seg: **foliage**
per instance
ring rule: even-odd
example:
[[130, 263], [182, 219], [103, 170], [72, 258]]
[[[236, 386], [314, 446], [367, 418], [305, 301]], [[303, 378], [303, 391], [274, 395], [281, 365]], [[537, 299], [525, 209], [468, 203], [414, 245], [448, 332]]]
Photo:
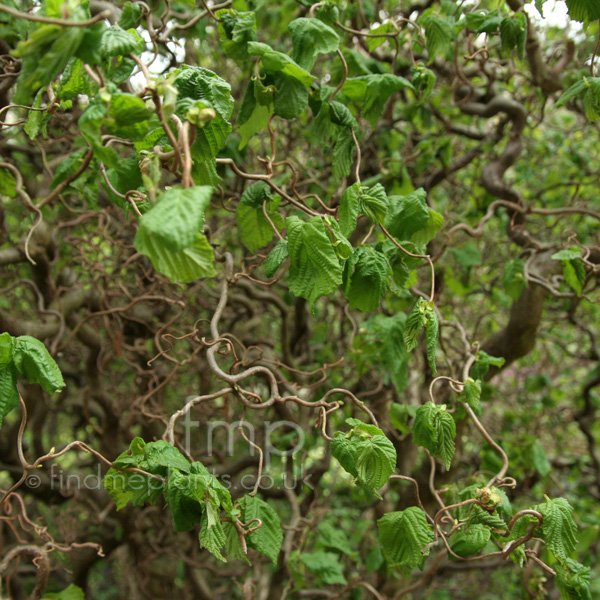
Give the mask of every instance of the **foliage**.
[[0, 442], [3, 461], [0, 477], [0, 596], [77, 600], [84, 598], [353, 598], [541, 598], [589, 599], [598, 595], [600, 460], [597, 449], [600, 369], [597, 339], [599, 265], [598, 204], [600, 91], [596, 54], [600, 14], [596, 0], [567, 0], [561, 25], [546, 0], [466, 3], [440, 1], [406, 7], [390, 0], [338, 2], [228, 0], [222, 3], [54, 0], [11, 0], [0, 5]]

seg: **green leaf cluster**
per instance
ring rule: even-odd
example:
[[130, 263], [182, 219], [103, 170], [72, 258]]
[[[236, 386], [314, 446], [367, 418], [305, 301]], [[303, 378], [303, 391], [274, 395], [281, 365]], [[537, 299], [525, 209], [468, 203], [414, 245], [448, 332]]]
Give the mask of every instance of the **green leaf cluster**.
[[442, 459], [448, 470], [455, 451], [456, 426], [453, 416], [447, 412], [445, 404], [438, 406], [432, 402], [428, 402], [419, 408], [416, 414], [412, 429], [413, 439], [414, 443], [427, 449], [432, 456]]

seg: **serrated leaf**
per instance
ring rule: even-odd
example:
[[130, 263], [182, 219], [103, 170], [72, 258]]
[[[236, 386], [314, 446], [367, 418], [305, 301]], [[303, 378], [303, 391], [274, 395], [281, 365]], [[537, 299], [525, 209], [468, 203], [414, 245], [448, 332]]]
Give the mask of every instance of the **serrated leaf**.
[[488, 354], [483, 350], [478, 350], [476, 357], [476, 361], [470, 371], [470, 377], [476, 380], [480, 379], [482, 380], [488, 371], [491, 365], [499, 368], [504, 365], [505, 361], [504, 357], [495, 357]]
[[302, 81], [283, 72], [277, 72], [273, 74], [273, 83], [275, 90], [273, 100], [273, 108], [275, 114], [285, 119], [293, 119], [299, 116], [304, 110], [308, 103], [309, 97], [309, 91]]
[[340, 260], [345, 261], [351, 257], [354, 251], [353, 247], [341, 230], [338, 220], [330, 216], [326, 216], [324, 219], [326, 226], [328, 227], [334, 238], [333, 245], [337, 255]]
[[288, 28], [291, 33], [293, 48], [293, 59], [303, 68], [309, 71], [313, 66], [317, 55], [334, 52], [338, 49], [339, 43], [339, 37], [333, 29], [318, 19], [310, 18], [297, 18], [289, 23]]
[[0, 370], [4, 369], [10, 365], [13, 361], [13, 337], [7, 332], [3, 332], [5, 333], [0, 334]]
[[354, 231], [360, 208], [359, 201], [360, 192], [361, 188], [360, 183], [356, 182], [344, 191], [340, 200], [339, 215], [339, 222], [342, 233], [346, 236], [350, 235]]
[[199, 480], [183, 474], [177, 469], [169, 469], [167, 480], [164, 490], [165, 499], [171, 511], [173, 528], [177, 532], [190, 531], [195, 525], [200, 523], [202, 515], [202, 505], [199, 500], [200, 493], [202, 489], [195, 485]]
[[276, 51], [266, 44], [258, 42], [248, 42], [248, 53], [252, 56], [260, 56], [262, 65], [268, 73], [276, 73], [280, 72], [300, 82], [307, 88], [311, 87], [314, 77], [307, 71], [298, 65], [292, 58], [285, 54]]
[[412, 73], [411, 82], [415, 88], [416, 92], [420, 95], [417, 105], [423, 105], [430, 97], [435, 85], [436, 79], [435, 73], [422, 65], [418, 65], [412, 68]]
[[60, 369], [42, 342], [30, 336], [20, 336], [14, 339], [13, 352], [13, 359], [15, 367], [27, 382], [32, 383], [39, 383], [47, 393], [52, 394], [61, 390], [65, 385]]
[[271, 251], [267, 257], [265, 268], [267, 277], [272, 277], [282, 263], [289, 255], [288, 243], [286, 239], [280, 239]]
[[388, 211], [388, 199], [385, 190], [381, 184], [377, 184], [369, 188], [362, 188], [359, 198], [361, 212], [374, 223], [378, 224], [383, 222]]
[[263, 206], [266, 201], [266, 213], [278, 229], [283, 227], [283, 217], [276, 212], [281, 198], [273, 195], [270, 188], [265, 182], [260, 181], [255, 183], [245, 190], [236, 209], [236, 219], [241, 241], [250, 251], [254, 252], [270, 243], [274, 234], [273, 228], [265, 216]]
[[123, 6], [118, 24], [122, 29], [126, 30], [132, 28], [136, 26], [141, 16], [142, 12], [141, 6], [135, 2], [131, 2], [127, 1]]
[[490, 529], [481, 524], [474, 524], [463, 528], [450, 538], [451, 550], [459, 556], [464, 558], [475, 555], [484, 548], [490, 539], [491, 535]]
[[394, 26], [392, 22], [388, 21], [378, 26], [369, 30], [369, 37], [366, 38], [366, 42], [369, 52], [373, 52], [377, 48], [381, 46], [391, 38], [382, 34], [395, 33], [399, 32]]
[[600, 5], [594, 0], [566, 0], [569, 16], [571, 19], [587, 23], [594, 20], [600, 19]]
[[379, 519], [377, 523], [384, 556], [390, 568], [400, 567], [408, 571], [413, 568], [422, 568], [424, 560], [430, 551], [423, 553], [424, 548], [433, 540], [433, 531], [432, 526], [428, 524], [424, 511], [418, 507], [410, 507], [402, 511], [388, 513]]
[[320, 297], [333, 292], [342, 282], [342, 268], [323, 221], [318, 215], [305, 222], [298, 217], [292, 216], [286, 220], [288, 231], [288, 245], [290, 260], [289, 276], [290, 290], [293, 294], [307, 299], [312, 305]]
[[403, 335], [404, 342], [408, 351], [413, 350], [418, 345], [417, 336], [426, 324], [427, 320], [427, 303], [423, 298], [419, 298], [417, 302], [407, 317]]
[[478, 523], [497, 530], [504, 531], [507, 529], [507, 524], [499, 515], [497, 511], [491, 513], [475, 503], [474, 505], [469, 505], [469, 515], [468, 522], [474, 524]]
[[470, 377], [464, 382], [464, 387], [461, 393], [460, 400], [468, 404], [474, 411], [479, 412], [481, 405], [480, 401], [481, 393], [481, 380], [476, 381]]
[[[397, 460], [396, 451], [391, 441], [382, 435], [375, 435], [369, 438], [359, 439], [356, 445], [356, 462], [357, 480], [367, 487], [373, 490], [377, 490], [385, 484], [395, 469]], [[352, 443], [356, 439], [352, 437]]]
[[430, 60], [431, 61], [439, 54], [444, 54], [449, 50], [451, 43], [454, 38], [454, 32], [451, 24], [445, 19], [436, 15], [430, 14], [426, 14], [419, 20], [419, 24], [423, 26], [425, 30], [426, 44]]
[[158, 467], [169, 468], [173, 468], [186, 473], [190, 473], [190, 462], [183, 456], [179, 450], [164, 440], [160, 440], [155, 442], [146, 443], [143, 449], [143, 454], [144, 458], [137, 464], [144, 470], [155, 474], [158, 472], [164, 472], [164, 470], [158, 470]]
[[97, 90], [97, 86], [85, 70], [83, 61], [80, 58], [72, 57], [67, 65], [61, 77], [60, 84], [57, 91], [57, 96], [62, 100], [67, 100], [75, 98], [80, 94], [91, 96], [93, 91]]
[[331, 450], [332, 454], [346, 471], [355, 477], [358, 477], [358, 473], [356, 465], [357, 459], [357, 450], [355, 444], [341, 432], [336, 432], [331, 443]]
[[216, 13], [219, 23], [218, 27], [221, 43], [225, 53], [229, 57], [240, 63], [245, 63], [248, 59], [248, 54], [247, 43], [256, 40], [256, 18], [254, 12], [241, 12], [231, 9], [223, 9]]
[[555, 107], [558, 108], [566, 103], [566, 102], [575, 97], [582, 98], [585, 93], [589, 87], [589, 78], [585, 77], [578, 81], [569, 87], [560, 97], [555, 103]]
[[283, 540], [283, 534], [278, 514], [270, 505], [259, 497], [246, 495], [242, 500], [243, 521], [248, 524], [254, 519], [260, 519], [262, 523], [261, 527], [247, 535], [248, 546], [260, 552], [272, 561], [273, 566], [277, 565], [277, 561]]
[[385, 225], [391, 235], [400, 240], [412, 240], [413, 236], [422, 230], [427, 229], [430, 219], [430, 210], [426, 203], [426, 193], [424, 189], [420, 188], [405, 196], [389, 196], [389, 211], [385, 221]]
[[[45, 114], [42, 110], [30, 110], [28, 114], [26, 122], [24, 126], [24, 130], [27, 134], [30, 140], [35, 140], [40, 131]], [[45, 88], [43, 88], [38, 91], [31, 108], [41, 109], [43, 94], [45, 92]]]
[[225, 547], [225, 554], [233, 559], [239, 559], [244, 561], [249, 565], [251, 564], [246, 554], [244, 553], [238, 532], [232, 523], [227, 522], [223, 522], [222, 525], [226, 538]]
[[502, 284], [504, 289], [513, 300], [516, 300], [520, 295], [523, 289], [527, 284], [524, 274], [524, 262], [518, 258], [506, 263], [504, 268], [502, 280]]
[[563, 566], [560, 564], [556, 565], [557, 576], [555, 580], [558, 588], [564, 600], [592, 600], [592, 596], [590, 588], [590, 567], [585, 566], [572, 559], [567, 558]]
[[7, 197], [14, 198], [16, 195], [16, 181], [14, 177], [8, 170], [0, 168], [0, 195], [9, 196]]
[[334, 143], [332, 162], [332, 173], [334, 181], [338, 182], [349, 175], [352, 165], [355, 146], [350, 128], [344, 128], [339, 133]]
[[17, 383], [18, 379], [18, 373], [14, 364], [11, 363], [0, 370], [0, 427], [1, 427], [4, 419], [13, 409], [17, 407], [19, 403]]
[[103, 57], [106, 58], [117, 56], [123, 56], [132, 53], [138, 53], [142, 50], [138, 38], [134, 35], [126, 31], [118, 25], [114, 25], [109, 27], [103, 32], [100, 43], [100, 51]]
[[357, 128], [358, 124], [348, 107], [340, 102], [334, 100], [329, 105], [329, 116], [332, 123], [342, 127], [351, 128]]
[[196, 186], [187, 189], [179, 188], [172, 188], [163, 193], [154, 207], [143, 215], [140, 220], [135, 242], [136, 249], [143, 253], [149, 239], [155, 244], [163, 245], [167, 250], [175, 252], [180, 251], [194, 244], [198, 235], [204, 224], [204, 213], [209, 204], [213, 190], [210, 186]]
[[427, 311], [426, 334], [427, 358], [434, 377], [437, 376], [436, 359], [436, 353], [439, 337], [439, 319], [434, 309]]
[[426, 448], [435, 457], [442, 459], [448, 470], [455, 451], [454, 439], [456, 435], [456, 427], [453, 417], [445, 410], [445, 406], [439, 406], [431, 402], [427, 402], [418, 409], [412, 429], [413, 439], [414, 443]]
[[502, 48], [509, 51], [516, 48], [521, 58], [524, 58], [525, 49], [525, 45], [527, 38], [527, 20], [524, 13], [516, 13], [508, 17], [504, 18], [500, 24], [500, 33], [502, 44]]
[[323, 583], [329, 585], [346, 584], [346, 579], [343, 574], [344, 568], [340, 562], [337, 554], [332, 553], [319, 550], [311, 553], [302, 553], [300, 557], [302, 561], [310, 571], [320, 578]]
[[386, 256], [370, 247], [362, 247], [356, 250], [357, 257], [354, 262], [354, 272], [349, 274], [349, 288], [347, 295], [351, 309], [357, 308], [363, 311], [374, 310], [379, 307], [384, 296], [388, 289], [387, 280], [392, 271]]
[[201, 548], [206, 548], [214, 557], [223, 562], [228, 562], [221, 554], [221, 549], [225, 546], [226, 540], [226, 536], [215, 509], [207, 501], [206, 509], [203, 513], [201, 521], [201, 527], [199, 535], [199, 544]]
[[541, 528], [547, 546], [558, 560], [564, 563], [575, 548], [577, 527], [573, 518], [573, 508], [565, 498], [555, 498], [533, 508], [540, 512], [543, 517]]
[[542, 477], [546, 477], [551, 471], [551, 466], [545, 451], [543, 447], [539, 442], [535, 442], [531, 448], [531, 461], [533, 466], [536, 470]]

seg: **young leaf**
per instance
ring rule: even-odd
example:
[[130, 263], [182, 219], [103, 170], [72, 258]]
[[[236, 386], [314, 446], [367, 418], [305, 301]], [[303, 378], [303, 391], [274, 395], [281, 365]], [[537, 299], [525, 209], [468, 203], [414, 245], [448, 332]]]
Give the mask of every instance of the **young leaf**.
[[339, 215], [339, 221], [341, 230], [344, 235], [348, 236], [354, 231], [360, 209], [359, 199], [361, 191], [360, 183], [356, 182], [344, 191], [340, 200]]
[[142, 13], [141, 6], [135, 2], [131, 2], [127, 1], [123, 6], [118, 24], [122, 29], [126, 30], [131, 28], [135, 28], [140, 18]]
[[[28, 114], [24, 129], [30, 139], [33, 140], [37, 137], [40, 131], [45, 114], [43, 110], [31, 110]], [[45, 88], [43, 88], [38, 91], [31, 108], [41, 109], [43, 94], [45, 92]]]
[[384, 296], [388, 289], [387, 279], [391, 272], [391, 268], [385, 255], [369, 247], [362, 247], [356, 250], [357, 258], [354, 262], [354, 272], [349, 274], [350, 286], [347, 294], [351, 309], [357, 308], [363, 311], [370, 311], [379, 307]]
[[516, 47], [520, 57], [524, 58], [525, 45], [527, 38], [527, 20], [524, 13], [515, 13], [514, 15], [504, 18], [500, 24], [500, 33], [502, 44], [502, 48], [509, 51]]
[[455, 535], [451, 536], [450, 541], [452, 551], [459, 556], [464, 558], [475, 555], [485, 547], [491, 536], [491, 530], [487, 527], [481, 524], [475, 524], [461, 528]]
[[339, 37], [333, 29], [318, 19], [310, 18], [297, 18], [291, 22], [288, 26], [291, 33], [293, 46], [293, 59], [303, 68], [310, 71], [318, 54], [334, 52], [338, 49], [339, 43]]
[[241, 12], [231, 9], [223, 9], [216, 13], [219, 23], [218, 27], [220, 38], [225, 54], [239, 63], [245, 63], [248, 59], [248, 53], [247, 44], [252, 41], [256, 41], [256, 18], [254, 12]]
[[289, 255], [288, 243], [286, 239], [280, 239], [268, 255], [265, 266], [265, 270], [267, 277], [272, 277], [282, 263]]
[[557, 498], [552, 500], [548, 499], [546, 503], [538, 505], [533, 508], [542, 514], [543, 520], [541, 528], [546, 545], [560, 562], [564, 563], [574, 549], [576, 544], [576, 536], [577, 526], [573, 518], [573, 508], [565, 498]]
[[30, 336], [20, 336], [14, 339], [13, 352], [13, 359], [15, 367], [28, 383], [39, 383], [47, 393], [52, 394], [61, 390], [65, 385], [60, 369], [42, 342]]
[[571, 19], [587, 23], [594, 20], [600, 19], [600, 5], [592, 0], [566, 0], [569, 16]]
[[[179, 450], [164, 440], [146, 443], [143, 449], [144, 459], [137, 464], [142, 469], [155, 474], [159, 472], [166, 472], [166, 468], [170, 468], [189, 473], [190, 471], [190, 462], [183, 456]], [[162, 471], [157, 467], [163, 467]]]
[[346, 579], [344, 576], [344, 567], [340, 562], [337, 554], [320, 550], [310, 553], [303, 553], [299, 556], [308, 569], [321, 579], [324, 584], [331, 585], [341, 584], [342, 585], [346, 584]]
[[43, 595], [44, 600], [85, 600], [85, 595], [82, 589], [74, 584], [70, 584], [67, 588], [59, 592], [49, 593], [45, 592]]
[[199, 500], [201, 490], [194, 485], [199, 481], [183, 474], [177, 469], [169, 468], [168, 473], [167, 482], [164, 489], [164, 496], [172, 514], [173, 529], [177, 532], [190, 531], [196, 524], [200, 523], [202, 515], [202, 505]]
[[[360, 439], [356, 445], [356, 468], [358, 475], [357, 480], [367, 487], [375, 491], [382, 487], [387, 481], [396, 468], [396, 451], [391, 441], [382, 435], [375, 435], [375, 436]], [[356, 439], [353, 436], [352, 441]]]
[[495, 357], [488, 354], [484, 350], [479, 350], [477, 353], [476, 361], [470, 371], [470, 377], [476, 380], [483, 380], [491, 365], [499, 368], [504, 365], [505, 361], [504, 357]]
[[429, 552], [422, 552], [427, 545], [433, 540], [433, 528], [427, 521], [424, 511], [418, 507], [409, 507], [403, 511], [399, 511], [385, 514], [377, 523], [384, 556], [390, 568], [400, 567], [408, 571], [413, 568], [422, 568], [425, 559]]
[[246, 495], [242, 500], [242, 518], [245, 523], [250, 524], [252, 520], [259, 519], [262, 523], [261, 527], [247, 535], [248, 547], [257, 550], [270, 559], [274, 566], [276, 566], [283, 539], [283, 534], [278, 514], [271, 506], [259, 497]]
[[215, 510], [210, 503], [206, 503], [206, 511], [204, 511], [201, 521], [201, 527], [199, 535], [199, 544], [201, 548], [205, 548], [216, 558], [224, 563], [228, 561], [222, 556], [221, 551], [226, 542], [226, 536], [223, 530], [221, 523]]
[[434, 377], [437, 376], [436, 361], [436, 353], [439, 337], [439, 320], [437, 314], [434, 309], [432, 309], [427, 311], [426, 332], [427, 358]]
[[425, 30], [426, 43], [429, 56], [431, 62], [439, 54], [446, 54], [454, 37], [454, 32], [451, 24], [445, 19], [439, 16], [431, 14], [426, 14], [420, 19], [419, 24], [423, 26]]
[[403, 336], [407, 351], [413, 350], [418, 345], [417, 336], [425, 325], [427, 321], [427, 303], [424, 299], [420, 297], [407, 318]]
[[[265, 211], [273, 223], [279, 228], [283, 228], [283, 218], [276, 211], [281, 197], [273, 195], [269, 186], [263, 180], [255, 183], [245, 190], [236, 209], [236, 219], [238, 226], [240, 238], [243, 244], [252, 252], [267, 245], [273, 239], [274, 231], [266, 216]], [[267, 204], [263, 210], [263, 203]]]
[[135, 35], [126, 31], [117, 24], [106, 29], [102, 35], [100, 43], [100, 50], [103, 57], [106, 58], [117, 56], [123, 56], [132, 53], [136, 54], [143, 50], [139, 40]]
[[426, 203], [426, 191], [420, 188], [405, 196], [389, 196], [390, 209], [386, 218], [385, 225], [391, 235], [400, 240], [412, 240], [413, 235], [427, 227], [429, 222], [430, 216], [429, 208]]
[[426, 448], [433, 456], [441, 458], [449, 469], [455, 450], [454, 439], [456, 435], [456, 427], [453, 417], [445, 410], [445, 405], [439, 406], [431, 402], [427, 402], [418, 409], [413, 426], [412, 432], [414, 443]]
[[342, 282], [342, 267], [336, 253], [322, 219], [318, 215], [305, 222], [298, 217], [292, 216], [286, 220], [288, 231], [288, 244], [290, 259], [289, 277], [290, 285], [290, 290], [293, 294], [307, 299], [312, 304], [320, 297], [334, 291]]
[[346, 471], [356, 478], [358, 474], [356, 463], [357, 463], [357, 447], [343, 432], [335, 432], [333, 441], [331, 443], [331, 450], [332, 454]]
[[13, 363], [11, 363], [0, 370], [0, 426], [1, 428], [4, 417], [19, 405], [18, 396], [17, 382], [18, 380], [18, 373]]
[[479, 412], [481, 405], [480, 401], [481, 393], [481, 381], [470, 377], [464, 382], [464, 387], [461, 393], [460, 398], [461, 401], [467, 403], [474, 411]]
[[572, 559], [567, 558], [564, 565], [558, 564], [556, 566], [557, 576], [555, 580], [558, 588], [564, 600], [592, 600], [592, 596], [590, 588], [590, 567], [585, 566]]

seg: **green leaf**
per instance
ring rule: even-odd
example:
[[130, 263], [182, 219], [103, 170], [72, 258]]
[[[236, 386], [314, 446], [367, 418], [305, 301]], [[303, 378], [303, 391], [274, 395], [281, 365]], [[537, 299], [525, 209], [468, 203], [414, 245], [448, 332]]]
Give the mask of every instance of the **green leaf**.
[[273, 107], [264, 106], [256, 102], [255, 92], [256, 82], [251, 80], [247, 86], [237, 119], [237, 130], [241, 139], [239, 146], [241, 151], [255, 135], [257, 133], [267, 127], [269, 117], [273, 112]]
[[490, 539], [491, 533], [489, 528], [481, 524], [473, 524], [467, 527], [463, 527], [450, 538], [450, 542], [452, 551], [459, 556], [464, 558], [475, 555], [484, 548]]
[[280, 72], [300, 82], [307, 88], [311, 87], [314, 77], [307, 71], [298, 65], [292, 58], [285, 54], [275, 51], [266, 44], [258, 42], [248, 42], [248, 53], [252, 56], [260, 56], [262, 65], [267, 72], [272, 74]]
[[426, 332], [427, 358], [434, 377], [437, 376], [436, 359], [436, 353], [439, 337], [439, 320], [436, 311], [434, 310], [427, 311]]
[[418, 409], [413, 426], [412, 432], [414, 443], [427, 449], [434, 456], [442, 459], [445, 463], [448, 470], [450, 467], [451, 461], [455, 451], [454, 439], [456, 435], [456, 426], [453, 418], [446, 410], [444, 405], [439, 406], [431, 402], [427, 402]]
[[337, 255], [340, 260], [345, 261], [351, 257], [354, 251], [353, 246], [343, 234], [339, 225], [339, 221], [331, 216], [328, 215], [324, 217], [324, 221], [327, 227], [334, 237], [333, 245]]
[[574, 20], [588, 23], [595, 20], [600, 19], [600, 6], [598, 2], [594, 0], [565, 0], [568, 8], [569, 17]]
[[348, 236], [354, 231], [360, 209], [359, 199], [361, 191], [361, 187], [360, 183], [356, 182], [344, 191], [340, 200], [339, 215], [339, 221], [341, 230], [344, 235]]
[[464, 382], [464, 387], [461, 393], [460, 398], [461, 401], [467, 403], [474, 411], [479, 412], [481, 407], [480, 399], [481, 395], [481, 380], [475, 380], [470, 377]]
[[242, 560], [246, 562], [249, 566], [251, 564], [243, 549], [238, 532], [232, 523], [227, 522], [223, 522], [222, 525], [226, 538], [225, 547], [225, 553], [232, 558]]
[[539, 442], [535, 442], [531, 448], [531, 461], [533, 466], [536, 470], [542, 477], [546, 477], [551, 471], [551, 466], [545, 451], [543, 447]]
[[65, 385], [60, 369], [42, 342], [30, 336], [19, 336], [14, 340], [13, 351], [13, 355], [14, 365], [27, 382], [32, 383], [39, 383], [47, 393], [52, 394], [61, 390]]
[[[283, 219], [277, 211], [281, 197], [272, 195], [271, 189], [266, 182], [258, 181], [245, 190], [236, 209], [236, 219], [241, 241], [250, 251], [254, 252], [270, 243], [273, 238], [274, 232], [272, 227], [265, 215], [265, 210], [271, 221], [280, 229], [284, 226]], [[263, 210], [263, 203], [267, 204]]]
[[141, 18], [142, 10], [140, 5], [134, 2], [127, 1], [123, 6], [120, 19], [119, 18], [118, 24], [122, 29], [126, 30], [131, 28], [135, 28], [140, 18]]
[[154, 474], [161, 473], [166, 473], [165, 468], [173, 468], [188, 473], [190, 472], [190, 462], [183, 456], [179, 450], [164, 440], [160, 440], [155, 442], [150, 442], [144, 446], [143, 451], [144, 458], [137, 465], [144, 470]]
[[[366, 38], [367, 49], [372, 53], [377, 48], [381, 46], [389, 40], [389, 36], [385, 36], [380, 34], [399, 33], [391, 21], [387, 21], [377, 27], [369, 29], [369, 37]], [[381, 37], [372, 37], [378, 35]]]
[[390, 209], [386, 218], [385, 225], [391, 235], [400, 240], [412, 240], [413, 236], [418, 232], [427, 228], [430, 220], [430, 210], [426, 203], [426, 191], [422, 187], [405, 196], [389, 196]]
[[444, 54], [450, 49], [451, 43], [454, 38], [454, 32], [451, 23], [447, 20], [434, 14], [426, 14], [419, 20], [419, 24], [425, 29], [426, 44], [430, 62], [439, 54]]
[[323, 221], [318, 215], [305, 222], [295, 216], [290, 216], [286, 221], [288, 232], [288, 244], [290, 260], [289, 276], [290, 290], [293, 294], [307, 299], [312, 305], [319, 297], [332, 293], [342, 282], [342, 268]]
[[309, 71], [313, 66], [317, 55], [334, 52], [339, 48], [339, 37], [333, 29], [318, 19], [310, 18], [299, 18], [290, 22], [288, 26], [291, 33], [293, 46], [293, 58], [299, 66]]
[[371, 311], [379, 307], [384, 296], [388, 289], [387, 279], [391, 272], [391, 268], [385, 255], [376, 251], [371, 247], [361, 247], [356, 250], [355, 254], [351, 260], [354, 267], [354, 272], [349, 274], [349, 288], [347, 295], [351, 309], [357, 308], [363, 311]]
[[85, 70], [84, 66], [85, 64], [80, 58], [72, 57], [67, 65], [61, 77], [60, 84], [57, 91], [57, 96], [63, 101], [75, 98], [80, 94], [91, 96], [97, 90], [97, 86]]
[[173, 84], [178, 91], [180, 99], [190, 99], [196, 101], [203, 101], [211, 105], [224, 121], [229, 120], [233, 111], [234, 105], [234, 100], [231, 94], [231, 86], [223, 79], [211, 70], [201, 67], [184, 66], [176, 77]]
[[242, 499], [241, 503], [242, 507], [244, 523], [248, 524], [255, 519], [262, 521], [262, 525], [256, 530], [247, 535], [248, 547], [258, 551], [271, 560], [274, 566], [276, 566], [283, 539], [283, 534], [278, 514], [271, 506], [259, 497], [246, 495]]
[[420, 105], [424, 104], [430, 97], [435, 85], [436, 80], [436, 76], [434, 72], [420, 64], [418, 64], [412, 68], [412, 73], [411, 82], [420, 97], [417, 104]]
[[256, 18], [254, 12], [241, 12], [231, 9], [223, 9], [216, 13], [219, 23], [218, 27], [220, 38], [225, 54], [239, 63], [245, 63], [248, 59], [248, 54], [247, 43], [256, 40]]
[[18, 380], [18, 373], [14, 364], [11, 363], [0, 370], [0, 428], [6, 415], [19, 405], [17, 382]]
[[329, 548], [337, 550], [345, 555], [351, 556], [356, 554], [353, 549], [345, 531], [335, 525], [330, 521], [322, 521], [319, 525], [319, 541], [325, 548]]
[[334, 143], [332, 162], [332, 172], [333, 178], [336, 183], [350, 174], [355, 146], [350, 128], [344, 128], [338, 135]]
[[495, 357], [488, 354], [482, 350], [478, 350], [476, 357], [476, 361], [471, 369], [470, 374], [471, 377], [476, 380], [482, 380], [488, 371], [491, 365], [500, 368], [504, 365], [505, 361], [504, 357]]
[[525, 49], [525, 45], [527, 38], [527, 19], [524, 13], [518, 12], [509, 17], [504, 18], [500, 24], [500, 33], [502, 44], [502, 49], [510, 51], [516, 47], [521, 58], [524, 58]]
[[171, 510], [173, 527], [176, 532], [190, 531], [196, 524], [200, 523], [202, 515], [202, 505], [199, 500], [203, 488], [196, 485], [200, 480], [196, 477], [192, 477], [186, 476], [176, 469], [169, 469], [167, 481], [164, 491], [165, 499]]
[[425, 558], [429, 555], [429, 550], [423, 553], [424, 548], [433, 540], [433, 528], [428, 523], [424, 511], [418, 507], [410, 507], [402, 511], [388, 513], [379, 519], [377, 523], [384, 556], [390, 568], [400, 567], [408, 571], [414, 568], [422, 569]]
[[70, 584], [67, 588], [59, 592], [49, 593], [43, 593], [43, 599], [56, 600], [85, 600], [85, 596], [83, 590], [74, 584]]
[[373, 490], [377, 490], [383, 486], [388, 480], [390, 476], [395, 470], [397, 457], [395, 449], [391, 441], [382, 435], [375, 435], [371, 437], [359, 439], [356, 448], [356, 462], [357, 478], [360, 483]]
[[14, 177], [8, 170], [0, 168], [0, 194], [12, 198], [16, 197], [16, 181]]
[[581, 257], [582, 253], [582, 249], [573, 245], [572, 247], [557, 252], [551, 256], [551, 259], [557, 260], [566, 261], [577, 259]]
[[404, 330], [403, 338], [407, 349], [409, 351], [413, 350], [418, 345], [417, 336], [426, 324], [428, 318], [427, 314], [428, 310], [428, 304], [424, 299], [420, 297], [407, 318]]
[[354, 129], [358, 128], [358, 124], [348, 107], [340, 102], [333, 100], [329, 105], [329, 116], [332, 123], [342, 127]]
[[573, 518], [573, 508], [565, 498], [555, 498], [533, 508], [543, 515], [543, 521], [541, 527], [546, 545], [560, 562], [564, 563], [575, 548], [576, 544], [576, 536], [577, 526]]
[[406, 89], [414, 90], [413, 84], [406, 79], [392, 74], [384, 73], [386, 74], [373, 74], [349, 78], [345, 82], [342, 88], [342, 93], [348, 98], [359, 105], [364, 116], [373, 125], [381, 117], [385, 104], [393, 93]]
[[267, 277], [272, 277], [282, 263], [289, 255], [288, 243], [286, 239], [280, 239], [268, 255], [266, 262], [265, 269]]
[[481, 265], [481, 254], [476, 246], [473, 242], [469, 242], [461, 248], [451, 248], [450, 251], [455, 257], [460, 266], [466, 269]]
[[117, 25], [109, 26], [103, 33], [100, 43], [100, 50], [103, 58], [107, 58], [117, 56], [123, 56], [132, 53], [136, 54], [143, 50], [138, 39], [135, 35], [126, 31], [121, 27]]
[[196, 186], [188, 189], [176, 188], [171, 188], [160, 196], [156, 205], [141, 217], [135, 241], [136, 249], [142, 253], [150, 238], [153, 243], [162, 245], [167, 249], [174, 252], [182, 250], [194, 244], [204, 225], [204, 212], [209, 205], [213, 190], [210, 186]]
[[560, 97], [555, 103], [555, 107], [558, 108], [573, 98], [582, 98], [589, 87], [591, 78], [584, 77], [579, 81], [578, 81], [569, 87]]
[[222, 556], [221, 551], [226, 542], [226, 536], [215, 509], [207, 501], [206, 506], [206, 510], [203, 514], [201, 521], [201, 527], [199, 535], [199, 544], [201, 548], [205, 548], [214, 556], [223, 563], [228, 561]]
[[346, 579], [344, 576], [344, 567], [340, 562], [337, 554], [332, 553], [319, 550], [311, 553], [302, 553], [300, 557], [302, 561], [310, 571], [317, 575], [324, 584], [331, 585], [341, 584], [342, 585], [346, 584]]
[[[19, 104], [28, 104], [33, 93], [52, 82], [57, 75], [62, 72], [70, 59], [76, 52], [83, 39], [85, 28], [81, 27], [67, 27], [63, 28], [52, 25], [43, 25], [34, 32], [26, 42], [21, 42], [13, 54], [18, 57], [23, 57], [23, 63], [17, 83], [17, 87], [13, 102]], [[73, 20], [81, 20], [80, 17], [85, 18], [85, 11], [79, 7], [72, 11], [72, 15], [79, 18]]]
[[358, 477], [357, 462], [357, 449], [355, 444], [341, 432], [336, 432], [331, 443], [331, 450], [332, 454], [346, 471], [355, 477]]
[[375, 186], [368, 188], [362, 188], [359, 198], [361, 212], [374, 223], [378, 224], [384, 221], [386, 215], [388, 210], [388, 199], [385, 190], [381, 184], [376, 184]]
[[576, 292], [578, 296], [581, 296], [586, 279], [586, 273], [583, 261], [580, 259], [576, 259], [572, 260], [562, 260], [563, 270], [563, 275], [568, 285]]
[[518, 299], [523, 289], [527, 284], [524, 274], [524, 262], [518, 258], [506, 263], [502, 278], [502, 284], [504, 289], [513, 300]]
[[11, 335], [7, 332], [0, 334], [0, 370], [4, 369], [8, 366], [13, 362], [13, 339]]
[[564, 565], [558, 564], [556, 566], [557, 576], [555, 580], [558, 588], [564, 600], [592, 600], [592, 596], [590, 588], [590, 567], [585, 566], [572, 559], [567, 558]]
[[[31, 141], [34, 140], [38, 135], [42, 126], [42, 122], [45, 115], [44, 111], [36, 110], [31, 110], [28, 114], [24, 129]], [[38, 92], [31, 107], [37, 109], [41, 108], [43, 96], [46, 88], [42, 88]]]
[[273, 83], [275, 90], [273, 104], [275, 114], [285, 119], [293, 119], [300, 115], [308, 104], [309, 96], [309, 92], [303, 82], [298, 79], [283, 72], [278, 72], [273, 75]]

